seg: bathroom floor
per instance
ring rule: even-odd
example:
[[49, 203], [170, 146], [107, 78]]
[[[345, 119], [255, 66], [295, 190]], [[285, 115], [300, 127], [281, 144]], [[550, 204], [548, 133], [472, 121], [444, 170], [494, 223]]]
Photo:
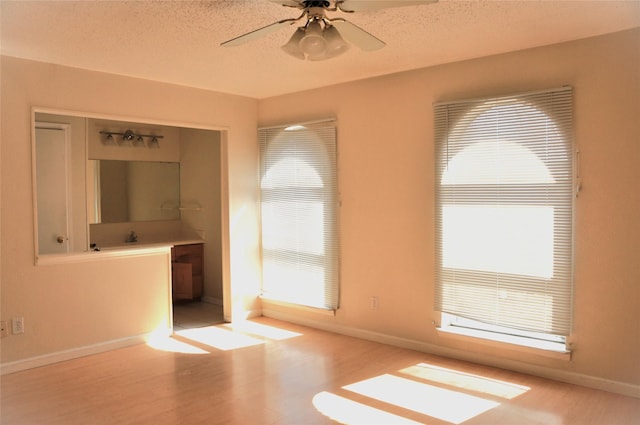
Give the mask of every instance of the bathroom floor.
[[223, 323], [223, 310], [222, 306], [212, 304], [198, 301], [193, 301], [189, 302], [178, 302], [173, 304], [173, 323], [175, 331], [186, 329], [202, 327]]

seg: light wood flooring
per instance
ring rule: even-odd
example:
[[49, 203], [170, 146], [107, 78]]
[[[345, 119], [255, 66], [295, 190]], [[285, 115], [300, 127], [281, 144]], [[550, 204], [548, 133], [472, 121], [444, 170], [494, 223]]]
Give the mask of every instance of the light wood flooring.
[[143, 344], [2, 376], [0, 421], [3, 425], [110, 424], [293, 424], [460, 424], [523, 425], [534, 424], [557, 425], [620, 425], [640, 423], [640, 400], [489, 367], [476, 365], [312, 329], [266, 318], [251, 321], [178, 330], [172, 338], [162, 338]]

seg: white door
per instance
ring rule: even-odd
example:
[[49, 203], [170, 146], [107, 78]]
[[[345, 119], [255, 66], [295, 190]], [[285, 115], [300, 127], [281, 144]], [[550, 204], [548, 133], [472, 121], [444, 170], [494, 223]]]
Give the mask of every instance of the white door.
[[68, 183], [68, 135], [69, 129], [67, 125], [55, 124], [36, 123], [36, 180], [38, 235], [38, 254], [52, 254], [69, 252], [70, 239], [69, 230], [69, 213], [68, 202], [69, 198]]

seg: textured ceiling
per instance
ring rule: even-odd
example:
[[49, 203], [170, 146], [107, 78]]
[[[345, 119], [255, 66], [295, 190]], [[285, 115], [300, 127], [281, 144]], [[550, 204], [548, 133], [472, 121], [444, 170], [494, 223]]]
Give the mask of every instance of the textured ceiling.
[[344, 55], [322, 62], [300, 61], [285, 54], [280, 48], [293, 33], [293, 28], [286, 28], [237, 47], [220, 47], [221, 42], [282, 19], [298, 17], [299, 11], [264, 0], [162, 1], [18, 1], [0, 0], [1, 52], [5, 55], [130, 76], [258, 98], [264, 98], [364, 78], [604, 34], [640, 26], [640, 0], [560, 1], [470, 1], [442, 0], [433, 4], [345, 14], [333, 13], [330, 17], [342, 16], [388, 43], [385, 48], [372, 52], [363, 52], [354, 46]]

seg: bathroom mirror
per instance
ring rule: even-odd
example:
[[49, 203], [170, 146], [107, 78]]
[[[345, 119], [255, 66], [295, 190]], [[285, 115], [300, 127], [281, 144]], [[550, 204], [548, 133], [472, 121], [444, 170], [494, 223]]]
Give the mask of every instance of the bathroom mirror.
[[88, 209], [90, 213], [89, 220], [90, 224], [169, 220], [180, 219], [179, 205], [180, 201], [180, 165], [176, 162], [129, 161], [119, 160], [90, 160], [88, 166], [93, 184], [93, 196], [88, 199], [91, 204]]

